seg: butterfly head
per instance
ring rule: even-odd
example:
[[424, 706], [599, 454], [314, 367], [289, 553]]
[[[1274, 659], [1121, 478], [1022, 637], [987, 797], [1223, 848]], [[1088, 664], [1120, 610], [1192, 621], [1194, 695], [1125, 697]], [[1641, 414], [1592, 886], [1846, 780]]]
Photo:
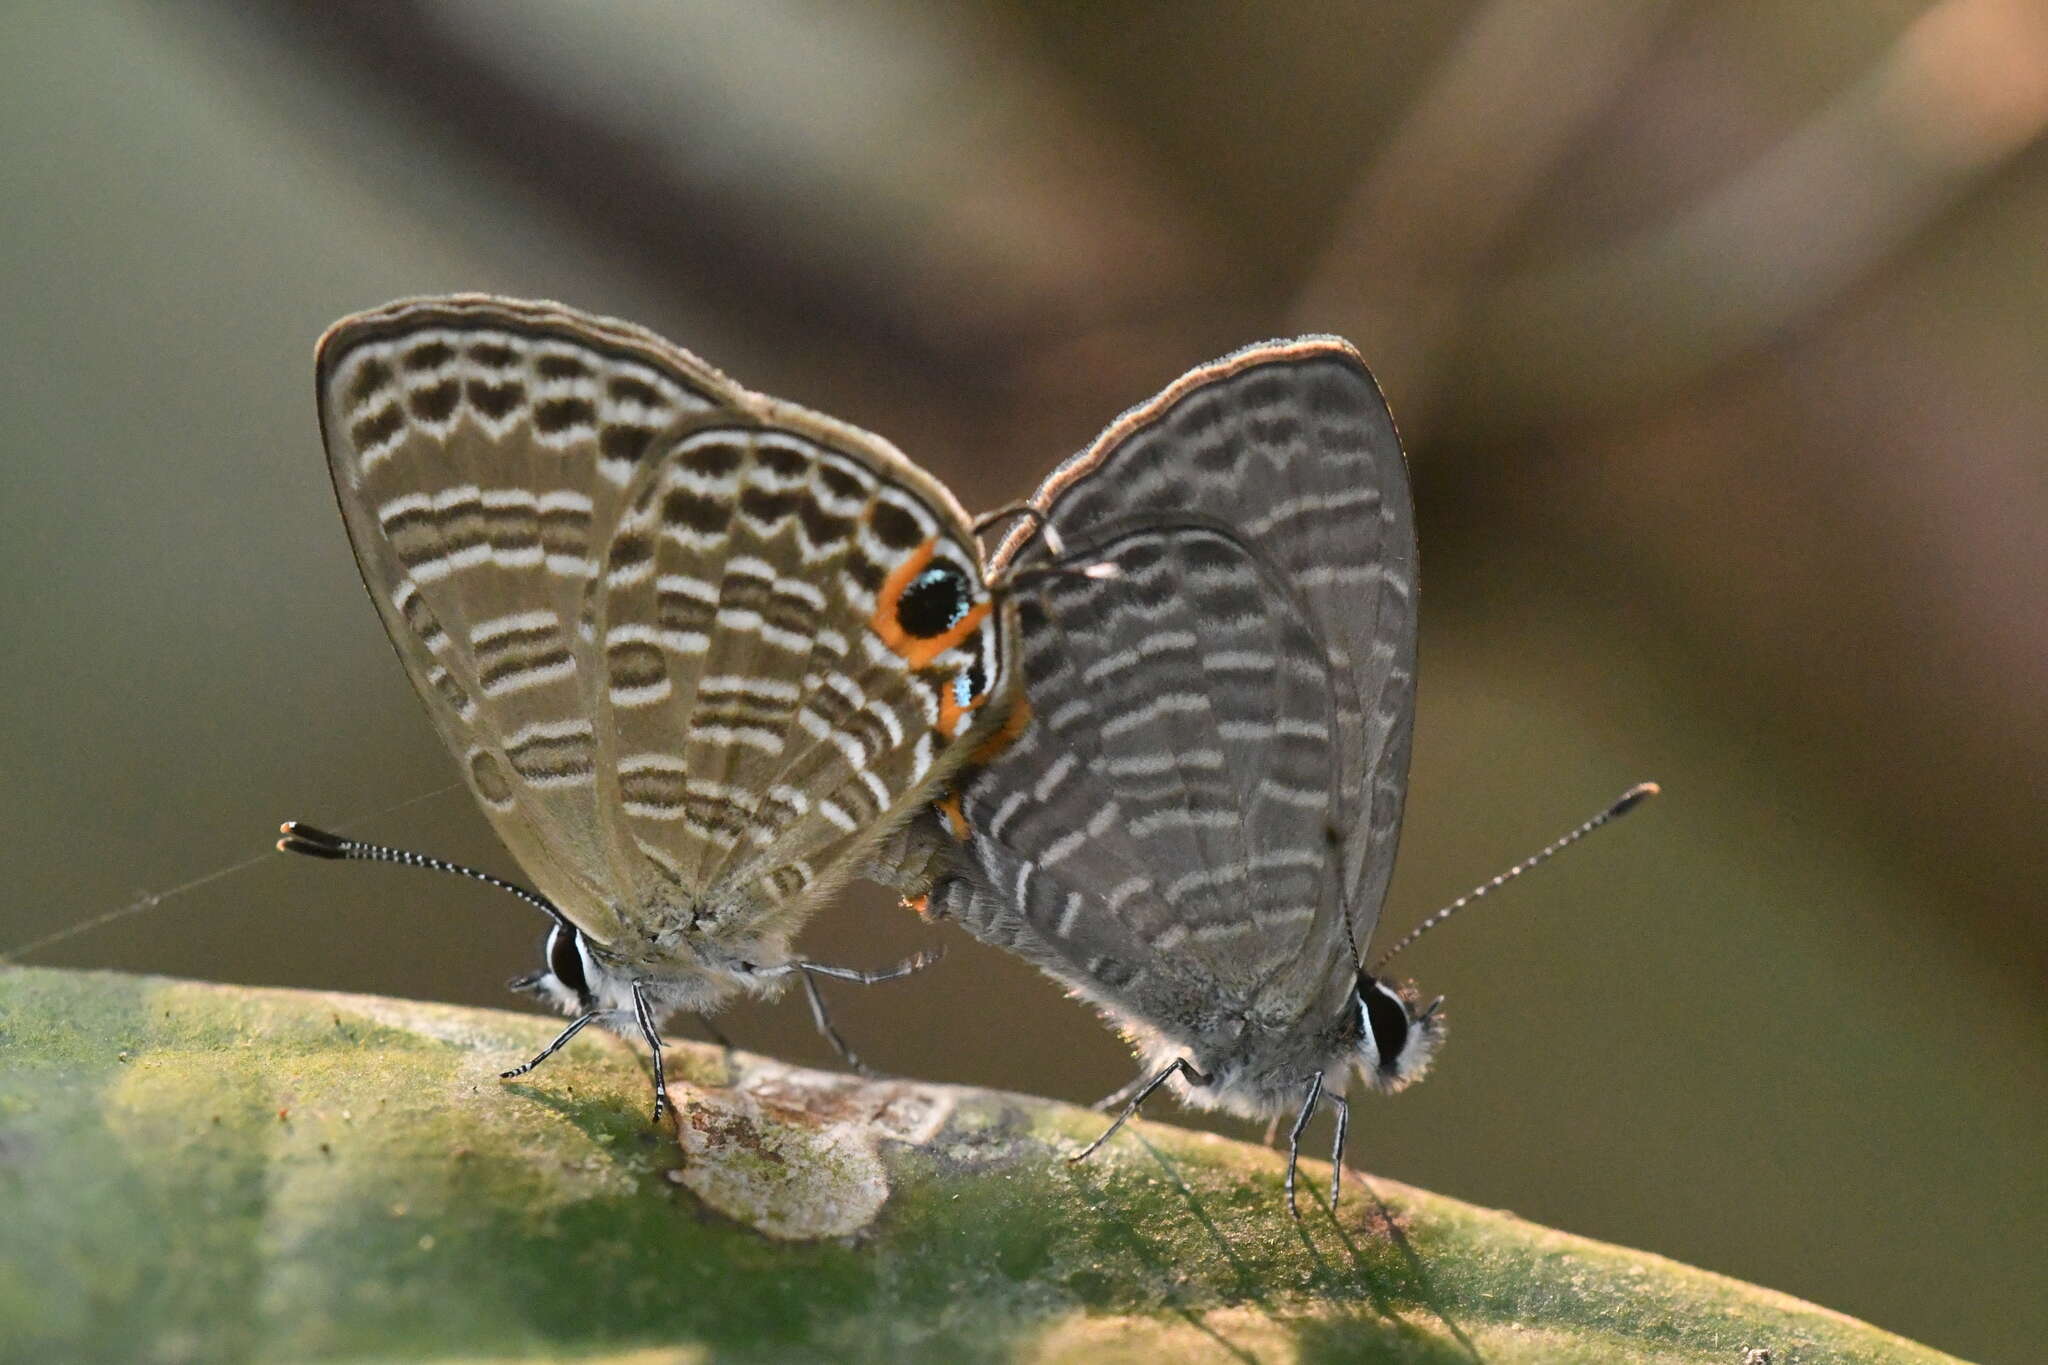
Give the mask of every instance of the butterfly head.
[[512, 983], [513, 988], [530, 993], [548, 1002], [566, 1014], [580, 1015], [597, 1007], [593, 983], [603, 979], [604, 967], [591, 956], [583, 933], [571, 926], [559, 923], [550, 929], [542, 944], [543, 965], [541, 969]]
[[596, 946], [583, 932], [566, 922], [552, 926], [542, 944], [543, 965], [538, 971], [512, 982], [512, 988], [537, 996], [571, 1017], [594, 1012], [631, 1015], [637, 984], [666, 1015], [669, 1009], [696, 1007], [698, 986], [693, 974], [679, 974], [675, 981], [637, 971]]
[[1360, 1029], [1356, 1063], [1371, 1087], [1390, 1094], [1424, 1075], [1443, 1036], [1442, 996], [1424, 1005], [1412, 983], [1393, 984], [1361, 970], [1352, 995]]
[[788, 975], [764, 971], [742, 960], [711, 962], [700, 953], [678, 950], [674, 944], [651, 948], [648, 954], [636, 960], [597, 942], [565, 920], [552, 926], [542, 943], [543, 965], [539, 970], [510, 982], [512, 988], [538, 997], [569, 1016], [595, 1014], [631, 1019], [643, 1000], [658, 1021], [678, 1011], [704, 1011], [716, 1007], [737, 990], [772, 995]]

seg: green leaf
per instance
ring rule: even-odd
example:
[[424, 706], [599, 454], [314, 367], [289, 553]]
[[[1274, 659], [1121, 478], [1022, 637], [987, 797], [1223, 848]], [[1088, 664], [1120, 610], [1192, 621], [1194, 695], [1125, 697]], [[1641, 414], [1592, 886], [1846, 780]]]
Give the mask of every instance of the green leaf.
[[644, 1064], [627, 1044], [589, 1032], [534, 1075], [503, 1083], [497, 1073], [537, 1051], [556, 1027], [545, 1018], [372, 998], [31, 969], [0, 969], [0, 1355], [19, 1360], [269, 1361], [1262, 1359], [1279, 1360], [1739, 1362], [1936, 1361], [1940, 1354], [1798, 1300], [1390, 1182], [1354, 1176], [1336, 1220], [1315, 1201], [1328, 1169], [1314, 1163], [1299, 1225], [1284, 1212], [1276, 1152], [1151, 1123], [1135, 1125], [1084, 1165], [1062, 1158], [1103, 1123], [1097, 1114], [1010, 1094], [821, 1073], [682, 1043], [668, 1051], [679, 1126], [654, 1129]]

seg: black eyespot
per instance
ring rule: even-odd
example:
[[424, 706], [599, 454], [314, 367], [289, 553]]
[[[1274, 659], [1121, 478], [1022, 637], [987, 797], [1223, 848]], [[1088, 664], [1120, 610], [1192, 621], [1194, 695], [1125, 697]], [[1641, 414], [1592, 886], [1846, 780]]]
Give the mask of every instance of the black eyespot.
[[963, 707], [970, 705], [988, 689], [988, 678], [984, 659], [978, 654], [956, 678], [956, 702]]
[[550, 931], [546, 946], [546, 957], [549, 969], [562, 984], [581, 998], [587, 998], [589, 993], [576, 933], [558, 926]]
[[1369, 976], [1362, 976], [1358, 988], [1372, 1032], [1378, 1056], [1378, 1066], [1383, 1071], [1392, 1069], [1408, 1039], [1411, 1022], [1406, 1006], [1391, 990]]
[[905, 589], [897, 604], [897, 620], [907, 635], [919, 638], [931, 638], [942, 634], [956, 624], [967, 612], [970, 602], [969, 588], [965, 576], [954, 565], [938, 564], [924, 570]]

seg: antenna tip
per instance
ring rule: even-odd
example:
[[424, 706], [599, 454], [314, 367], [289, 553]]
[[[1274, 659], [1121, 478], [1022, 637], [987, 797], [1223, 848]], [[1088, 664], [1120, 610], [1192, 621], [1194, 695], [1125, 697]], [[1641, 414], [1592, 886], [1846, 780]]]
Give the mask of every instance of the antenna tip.
[[286, 821], [279, 828], [284, 837], [278, 840], [276, 846], [279, 851], [338, 860], [347, 856], [342, 839], [325, 831], [298, 821]]
[[1654, 782], [1642, 782], [1631, 788], [1620, 797], [1609, 810], [1610, 817], [1618, 817], [1626, 813], [1644, 801], [1661, 793], [1661, 786]]

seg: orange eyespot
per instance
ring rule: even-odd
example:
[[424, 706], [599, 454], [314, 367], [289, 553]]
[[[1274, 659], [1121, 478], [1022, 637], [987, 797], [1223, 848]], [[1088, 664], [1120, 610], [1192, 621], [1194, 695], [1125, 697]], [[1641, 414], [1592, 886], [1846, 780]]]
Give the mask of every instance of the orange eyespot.
[[[963, 604], [968, 589], [964, 578], [950, 564], [932, 570], [936, 538], [926, 540], [887, 576], [878, 593], [871, 626], [886, 645], [915, 669], [922, 669], [966, 639], [987, 617], [993, 604], [986, 598], [957, 612], [943, 608], [944, 594], [952, 594]], [[907, 602], [921, 619], [908, 622], [903, 618]], [[926, 599], [938, 593], [939, 606]]]

